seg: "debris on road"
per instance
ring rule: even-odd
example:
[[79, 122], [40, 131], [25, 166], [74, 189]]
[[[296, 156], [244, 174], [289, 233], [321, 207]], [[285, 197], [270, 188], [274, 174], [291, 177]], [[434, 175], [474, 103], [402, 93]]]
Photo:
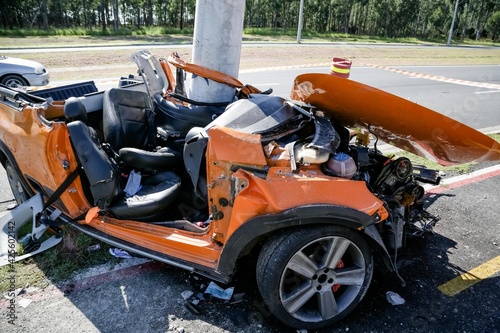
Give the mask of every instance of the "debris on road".
[[10, 300], [16, 297], [24, 291], [24, 288], [18, 288], [14, 290], [14, 295], [9, 295], [13, 292], [6, 292], [3, 294], [5, 299]]
[[188, 302], [189, 303], [185, 303], [185, 307], [192, 313], [196, 315], [202, 314], [200, 308], [196, 305], [192, 303]]
[[96, 244], [92, 245], [87, 248], [87, 252], [92, 252], [96, 251], [100, 249], [100, 244]]
[[181, 293], [181, 294], [184, 300], [187, 300], [192, 297], [194, 293], [192, 291], [186, 290]]
[[32, 300], [27, 298], [21, 298], [23, 299], [19, 300], [18, 305], [22, 307], [22, 308], [26, 308], [28, 305], [32, 303]]
[[389, 303], [393, 305], [401, 305], [405, 303], [405, 299], [400, 296], [400, 295], [396, 293], [391, 291], [387, 291], [386, 294], [386, 298]]
[[226, 289], [223, 289], [216, 284], [212, 280], [205, 291], [205, 293], [217, 298], [225, 300], [230, 300], [234, 291], [234, 287], [230, 287]]
[[127, 259], [131, 259], [132, 257], [129, 253], [121, 249], [117, 248], [110, 248], [109, 251], [110, 254], [117, 258]]
[[240, 303], [240, 302], [244, 301], [245, 297], [245, 293], [238, 293], [234, 294], [231, 301], [229, 302], [232, 304]]

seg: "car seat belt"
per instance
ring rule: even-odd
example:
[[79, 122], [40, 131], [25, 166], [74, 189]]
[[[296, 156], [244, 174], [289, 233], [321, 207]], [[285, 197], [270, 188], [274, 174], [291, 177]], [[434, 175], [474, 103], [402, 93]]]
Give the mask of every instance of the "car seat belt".
[[[45, 203], [42, 212], [52, 205], [56, 201], [57, 201], [64, 192], [76, 179], [80, 174], [81, 166], [78, 164], [74, 171], [72, 171], [69, 175], [57, 189], [53, 192]], [[50, 219], [46, 218], [40, 218], [40, 222], [47, 225], [57, 227], [67, 222], [61, 221], [54, 221]], [[84, 217], [87, 214], [85, 213], [77, 217], [70, 221], [78, 220]]]
[[50, 206], [56, 201], [69, 186], [78, 176], [80, 172], [80, 165], [77, 165], [77, 169], [76, 167], [74, 171], [73, 170], [70, 174], [61, 184], [50, 196], [44, 205], [43, 210], [47, 209]]

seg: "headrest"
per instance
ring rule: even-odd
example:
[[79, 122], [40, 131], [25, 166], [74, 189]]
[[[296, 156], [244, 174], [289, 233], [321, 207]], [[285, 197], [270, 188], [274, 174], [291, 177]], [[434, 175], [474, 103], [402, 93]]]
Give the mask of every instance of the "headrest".
[[66, 100], [64, 107], [64, 114], [67, 120], [71, 122], [72, 121], [78, 120], [83, 122], [84, 123], [88, 122], [87, 121], [87, 113], [86, 109], [84, 105], [79, 98], [75, 97], [71, 97]]

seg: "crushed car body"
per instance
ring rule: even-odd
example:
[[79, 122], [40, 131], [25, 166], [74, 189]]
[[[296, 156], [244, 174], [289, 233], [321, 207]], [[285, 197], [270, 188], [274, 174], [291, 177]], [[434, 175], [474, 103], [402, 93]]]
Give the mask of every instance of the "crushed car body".
[[[290, 99], [285, 99], [244, 84], [222, 73], [183, 62], [174, 54], [167, 59], [157, 59], [145, 50], [131, 55], [141, 74], [122, 79], [116, 88], [79, 95], [59, 89], [56, 99], [37, 91], [38, 96], [0, 86], [0, 158], [19, 206], [0, 221], [2, 236], [0, 264], [12, 263], [11, 251], [20, 251], [13, 244], [21, 239], [20, 228], [31, 223], [28, 242], [23, 244], [19, 259], [56, 245], [69, 226], [126, 251], [186, 269], [224, 283], [231, 281], [242, 257], [256, 257], [256, 280], [261, 295], [277, 318], [292, 327], [314, 329], [330, 326], [357, 307], [370, 285], [375, 261], [384, 262], [388, 271], [396, 271], [395, 251], [404, 248], [406, 238], [422, 236], [438, 220], [424, 210], [424, 183], [439, 184], [439, 172], [415, 165], [406, 157], [387, 157], [368, 141], [373, 137], [444, 164], [463, 163], [475, 160], [500, 160], [499, 146], [496, 141], [462, 124], [408, 101], [354, 81], [321, 74], [305, 74], [296, 78]], [[236, 88], [235, 101], [230, 103], [208, 103], [190, 100], [183, 89], [184, 70]]]

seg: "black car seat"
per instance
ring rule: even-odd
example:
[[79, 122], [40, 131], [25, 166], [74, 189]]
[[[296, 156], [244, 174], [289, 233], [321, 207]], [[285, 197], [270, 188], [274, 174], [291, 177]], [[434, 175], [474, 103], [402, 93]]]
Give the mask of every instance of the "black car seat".
[[152, 97], [157, 118], [158, 126], [173, 136], [184, 137], [193, 127], [204, 127], [207, 125], [223, 113], [228, 103], [222, 103], [222, 106], [210, 105], [212, 103], [198, 103], [203, 105], [197, 105], [193, 104], [185, 105], [173, 102], [164, 98], [161, 93], [154, 93]]
[[[70, 97], [65, 101], [64, 108], [64, 115], [68, 122], [76, 121], [77, 120], [82, 122], [88, 126], [88, 114], [85, 106], [80, 98], [74, 97]], [[88, 128], [93, 139], [102, 142], [103, 138], [102, 130], [91, 127]]]
[[155, 113], [150, 108], [151, 103], [147, 94], [143, 92], [120, 88], [113, 88], [106, 91], [103, 98], [103, 125], [104, 141], [109, 144], [113, 151], [117, 152], [121, 162], [133, 169], [153, 173], [159, 170], [171, 168], [177, 165], [182, 161], [182, 157], [180, 153], [166, 147], [156, 150], [156, 136], [157, 130], [154, 120]]
[[69, 122], [77, 120], [81, 121], [86, 124], [88, 117], [87, 111], [84, 105], [81, 100], [76, 97], [70, 97], [65, 101], [64, 108], [64, 113], [65, 117]]
[[143, 176], [141, 182], [142, 188], [133, 196], [125, 197], [118, 168], [102, 149], [92, 136], [88, 126], [81, 121], [77, 120], [71, 122], [67, 125], [72, 145], [84, 173], [88, 180], [92, 197], [93, 204], [117, 218], [141, 221], [159, 221], [165, 218], [170, 206], [178, 195], [181, 185], [181, 179], [172, 171], [161, 171], [149, 176]]

